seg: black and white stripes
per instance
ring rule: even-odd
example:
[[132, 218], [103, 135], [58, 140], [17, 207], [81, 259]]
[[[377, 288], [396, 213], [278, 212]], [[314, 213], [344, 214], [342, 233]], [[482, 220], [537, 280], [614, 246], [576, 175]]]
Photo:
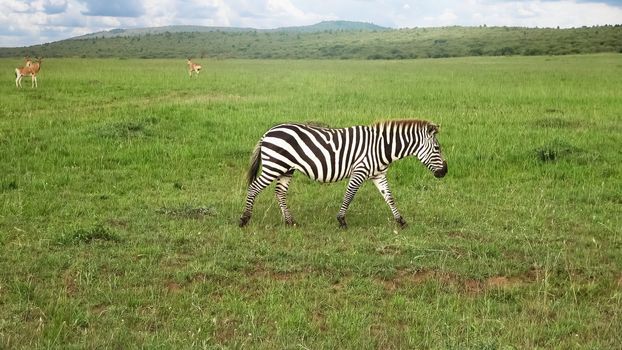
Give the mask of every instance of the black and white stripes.
[[[371, 179], [383, 196], [390, 208], [396, 221], [402, 226], [406, 224], [396, 207], [386, 179], [386, 173], [390, 163], [407, 156], [414, 155], [438, 177], [443, 177], [447, 171], [447, 163], [443, 160], [436, 136], [439, 127], [426, 121], [414, 120], [400, 120], [383, 122], [368, 126], [358, 126], [336, 129], [299, 124], [283, 124], [275, 126], [266, 132], [254, 150], [248, 175], [249, 185], [245, 209], [239, 223], [241, 227], [247, 224], [251, 217], [255, 197], [265, 188], [276, 180], [276, 196], [286, 223], [292, 225], [294, 221], [287, 207], [286, 198], [288, 186], [294, 171], [298, 170], [315, 180], [322, 182], [334, 182], [349, 178], [347, 189], [337, 218], [341, 227], [346, 227], [345, 213], [358, 189], [365, 180]], [[261, 174], [257, 176], [261, 164]]]

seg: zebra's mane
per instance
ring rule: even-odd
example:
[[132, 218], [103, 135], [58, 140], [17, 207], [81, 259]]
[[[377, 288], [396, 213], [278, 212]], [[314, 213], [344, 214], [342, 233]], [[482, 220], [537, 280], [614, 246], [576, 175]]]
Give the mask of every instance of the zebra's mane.
[[[369, 126], [376, 127], [381, 127], [391, 125], [409, 126], [413, 126], [427, 129], [434, 132], [438, 132], [439, 126], [429, 121], [424, 120], [412, 119], [403, 119], [401, 120], [389, 120], [379, 121], [372, 124]], [[302, 125], [318, 128], [327, 129], [333, 128], [327, 124], [322, 122], [312, 121], [302, 123]]]
[[382, 126], [393, 125], [408, 126], [423, 127], [427, 127], [432, 130], [438, 131], [438, 125], [431, 122], [425, 120], [411, 119], [405, 119], [401, 120], [389, 120], [377, 122], [372, 126]]
[[404, 119], [402, 120], [389, 120], [379, 121], [373, 124], [374, 126], [377, 125], [388, 125], [392, 124], [405, 125], [415, 125], [422, 126], [430, 124], [430, 122], [424, 120], [410, 119]]

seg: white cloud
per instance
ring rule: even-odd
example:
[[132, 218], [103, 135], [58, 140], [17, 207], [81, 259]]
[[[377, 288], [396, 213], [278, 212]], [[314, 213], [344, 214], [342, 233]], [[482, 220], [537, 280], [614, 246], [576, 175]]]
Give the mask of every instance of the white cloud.
[[285, 26], [302, 25], [312, 24], [327, 18], [334, 18], [334, 16], [317, 14], [314, 10], [304, 9], [290, 0], [235, 0], [227, 2], [230, 9], [229, 13], [231, 14], [230, 21], [235, 26], [262, 28], [273, 28]]
[[172, 25], [201, 25], [267, 28], [312, 24], [324, 20], [350, 20], [368, 22], [390, 27], [412, 27], [458, 25], [474, 26], [486, 24], [490, 26], [563, 27], [575, 27], [608, 24], [622, 24], [622, 2], [611, 0], [438, 0], [433, 1], [415, 0], [345, 0], [328, 2], [312, 0], [113, 0], [104, 2], [97, 0], [0, 0], [0, 46], [23, 46], [64, 39], [72, 36], [116, 28], [146, 27]]
[[433, 3], [429, 2], [415, 1], [410, 2], [410, 10], [397, 13], [393, 16], [395, 26], [403, 27], [455, 25], [475, 26], [479, 25], [541, 27], [574, 27], [609, 24], [622, 24], [622, 4], [617, 6], [609, 5], [604, 2], [568, 0], [546, 1], [533, 0], [525, 1], [504, 1], [478, 0], [458, 1], [440, 0]]

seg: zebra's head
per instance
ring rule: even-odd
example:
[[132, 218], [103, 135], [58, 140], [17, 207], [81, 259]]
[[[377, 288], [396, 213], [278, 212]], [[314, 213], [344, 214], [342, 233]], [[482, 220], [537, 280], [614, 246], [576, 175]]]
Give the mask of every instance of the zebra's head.
[[419, 160], [431, 171], [432, 171], [435, 177], [440, 178], [444, 177], [448, 170], [447, 163], [443, 158], [440, 145], [436, 137], [439, 131], [439, 127], [431, 122], [424, 126], [426, 127], [423, 133], [419, 150], [416, 155]]

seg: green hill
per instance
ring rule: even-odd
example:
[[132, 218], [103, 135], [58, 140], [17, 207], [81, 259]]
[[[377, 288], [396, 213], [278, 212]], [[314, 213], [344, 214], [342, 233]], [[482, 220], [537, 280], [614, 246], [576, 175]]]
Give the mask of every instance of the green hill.
[[306, 33], [328, 31], [380, 31], [391, 30], [390, 28], [379, 26], [372, 23], [345, 21], [323, 21], [313, 25], [306, 26], [284, 27], [275, 29], [274, 31], [285, 31]]
[[260, 30], [244, 28], [197, 27], [187, 26], [116, 30], [40, 45], [20, 48], [0, 48], [0, 57], [18, 57], [26, 55], [49, 57], [111, 57], [134, 58], [180, 58], [189, 57], [206, 58], [341, 59], [397, 59], [511, 55], [557, 55], [608, 52], [622, 52], [622, 25], [574, 28], [570, 29], [503, 27], [461, 27], [390, 29], [360, 22], [331, 21], [319, 23], [312, 26]]
[[260, 29], [236, 27], [198, 26], [182, 25], [155, 27], [123, 29], [116, 29], [88, 34], [70, 39], [84, 39], [103, 38], [124, 37], [143, 36], [148, 34], [153, 35], [171, 33], [198, 33], [221, 32], [251, 32], [255, 31], [262, 32], [292, 32], [307, 33], [337, 30], [347, 31], [356, 30], [364, 31], [383, 30], [390, 30], [389, 28], [383, 27], [370, 23], [346, 21], [324, 21], [313, 25], [305, 26], [284, 27], [273, 29]]
[[254, 29], [248, 28], [224, 27], [196, 26], [181, 25], [175, 26], [152, 27], [144, 28], [116, 29], [92, 33], [69, 39], [70, 40], [99, 39], [103, 38], [126, 37], [132, 37], [150, 35], [155, 35], [169, 33], [200, 33], [220, 31], [234, 32], [251, 31]]

